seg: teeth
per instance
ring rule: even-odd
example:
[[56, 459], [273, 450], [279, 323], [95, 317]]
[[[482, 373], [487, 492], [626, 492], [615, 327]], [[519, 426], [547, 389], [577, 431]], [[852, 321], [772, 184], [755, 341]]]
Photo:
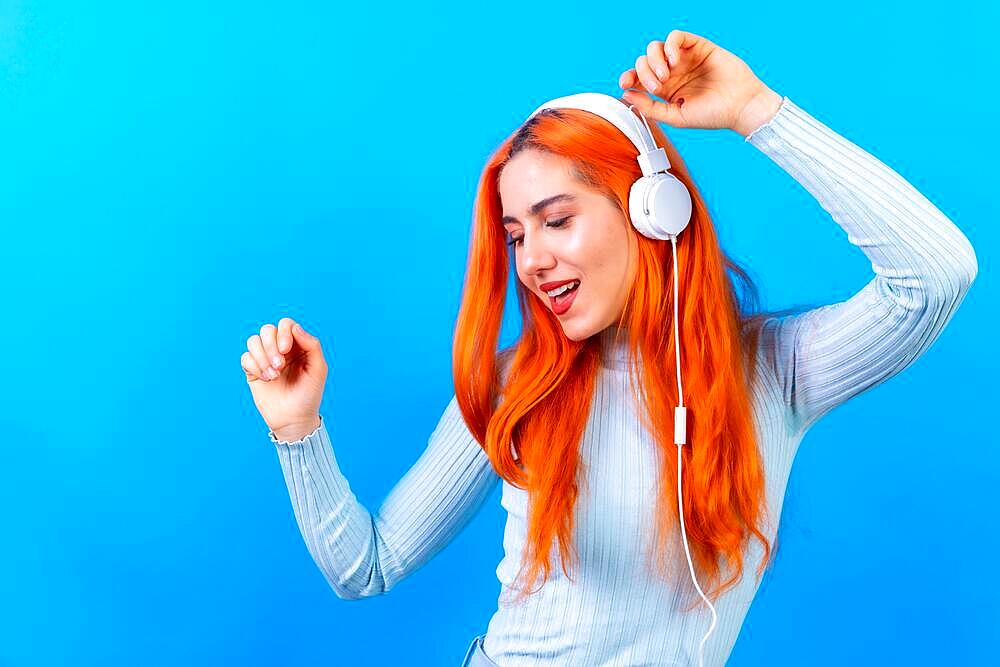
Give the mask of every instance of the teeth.
[[555, 297], [563, 293], [579, 284], [579, 281], [573, 281], [553, 290], [546, 292], [551, 297]]

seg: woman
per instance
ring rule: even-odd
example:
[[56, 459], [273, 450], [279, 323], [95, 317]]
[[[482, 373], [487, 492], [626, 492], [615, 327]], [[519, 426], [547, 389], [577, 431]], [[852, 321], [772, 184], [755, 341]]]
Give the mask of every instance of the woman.
[[[468, 270], [454, 340], [454, 394], [419, 460], [394, 487], [374, 516], [357, 502], [337, 464], [319, 408], [327, 371], [320, 342], [290, 318], [263, 326], [241, 358], [249, 386], [278, 452], [299, 527], [313, 558], [339, 597], [358, 598], [384, 593], [442, 549], [470, 520], [499, 480], [508, 516], [499, 575], [502, 596], [484, 634], [473, 639], [464, 665], [724, 665], [773, 552], [786, 482], [799, 443], [808, 429], [833, 408], [902, 371], [931, 346], [959, 305], [978, 271], [975, 251], [959, 229], [900, 175], [762, 83], [739, 58], [697, 34], [674, 30], [661, 42], [655, 40], [620, 79], [625, 101], [646, 117], [682, 128], [734, 129], [804, 186], [870, 261], [876, 276], [850, 299], [801, 312], [761, 313], [741, 306], [727, 268], [748, 284], [751, 307], [757, 300], [747, 276], [721, 251], [706, 207], [675, 150], [655, 123], [650, 130], [693, 199], [690, 222], [676, 242], [677, 266], [667, 242], [644, 237], [629, 223], [628, 187], [640, 174], [634, 145], [611, 123], [586, 111], [566, 109], [535, 114], [498, 148], [485, 167], [477, 195]], [[524, 328], [516, 345], [496, 352], [511, 254]], [[684, 399], [691, 408], [688, 447], [674, 446], [675, 357], [685, 371]], [[712, 605], [702, 604], [686, 567], [691, 561]], [[677, 456], [683, 456], [683, 516], [677, 510]], [[680, 351], [671, 324], [674, 304], [679, 307]], [[672, 303], [675, 270], [681, 287], [678, 303]]]

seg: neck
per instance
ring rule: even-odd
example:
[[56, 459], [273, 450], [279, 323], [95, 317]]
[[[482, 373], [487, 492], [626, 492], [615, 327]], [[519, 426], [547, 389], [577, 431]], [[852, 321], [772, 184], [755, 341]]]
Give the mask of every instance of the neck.
[[597, 334], [600, 345], [603, 366], [610, 368], [623, 369], [627, 368], [627, 356], [628, 334], [626, 328], [615, 325], [610, 325]]

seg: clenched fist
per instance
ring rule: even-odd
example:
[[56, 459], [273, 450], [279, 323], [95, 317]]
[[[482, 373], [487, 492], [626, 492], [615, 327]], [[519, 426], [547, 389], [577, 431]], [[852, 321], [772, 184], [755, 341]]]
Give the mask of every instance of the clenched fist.
[[255, 403], [263, 419], [279, 440], [296, 441], [311, 433], [320, 425], [319, 410], [328, 370], [319, 339], [311, 335], [292, 319], [287, 317], [280, 320], [277, 327], [269, 323], [262, 326], [259, 333], [250, 337], [247, 342], [248, 351], [242, 354], [241, 361]]

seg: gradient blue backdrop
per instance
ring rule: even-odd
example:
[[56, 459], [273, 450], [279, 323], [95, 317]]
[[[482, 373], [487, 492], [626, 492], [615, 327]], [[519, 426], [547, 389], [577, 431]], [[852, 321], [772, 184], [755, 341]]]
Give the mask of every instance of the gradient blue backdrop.
[[[463, 279], [474, 188], [488, 153], [540, 102], [583, 89], [618, 94], [617, 78], [652, 41], [678, 27], [704, 35], [743, 58], [767, 84], [896, 169], [956, 222], [977, 249], [980, 273], [961, 310], [928, 353], [898, 377], [830, 413], [803, 441], [790, 482], [777, 564], [763, 581], [729, 665], [993, 665], [1000, 619], [996, 490], [1000, 484], [995, 416], [997, 284], [991, 269], [997, 242], [997, 51], [989, 46], [1000, 23], [997, 7], [965, 0], [946, 3], [710, 3], [679, 7], [513, 2], [481, 8], [436, 2], [334, 7], [325, 3], [136, 3], [0, 2], [0, 213], [4, 299], [0, 588], [0, 665], [457, 665], [496, 607], [503, 521], [498, 492], [453, 544], [386, 596], [353, 603], [336, 598], [309, 557], [295, 523], [279, 466], [239, 364], [248, 336], [287, 314], [320, 335], [331, 367], [323, 407], [339, 460], [358, 497], [372, 510], [420, 453], [451, 395], [450, 344]], [[871, 279], [869, 262], [803, 188], [734, 132], [667, 129], [711, 206], [726, 251], [749, 267], [769, 308], [843, 300]]]

